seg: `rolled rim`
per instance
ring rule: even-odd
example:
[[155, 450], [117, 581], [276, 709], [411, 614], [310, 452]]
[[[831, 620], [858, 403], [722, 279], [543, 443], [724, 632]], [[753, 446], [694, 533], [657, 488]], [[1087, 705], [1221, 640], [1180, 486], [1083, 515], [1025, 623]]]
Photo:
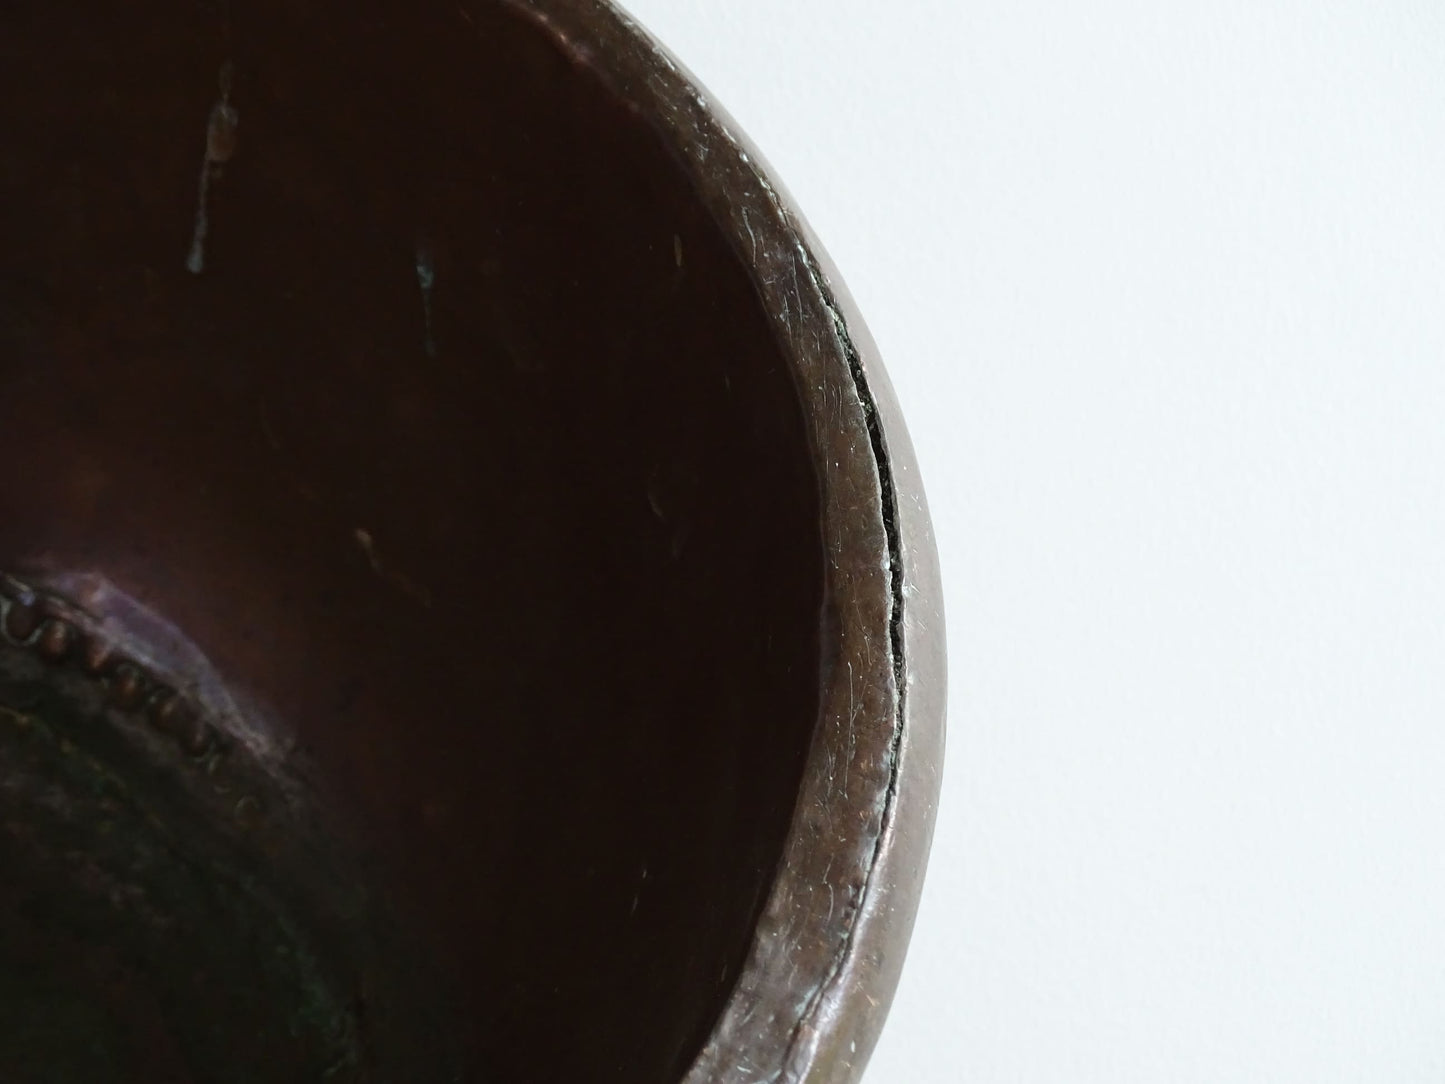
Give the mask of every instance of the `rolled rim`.
[[757, 923], [746, 964], [684, 1084], [750, 1084], [765, 1081], [855, 1081], [861, 1077], [896, 988], [922, 885], [934, 822], [943, 752], [946, 679], [941, 587], [935, 543], [914, 453], [875, 344], [825, 252], [759, 154], [687, 70], [635, 20], [607, 0], [506, 0], [545, 29], [574, 62], [594, 70], [626, 104], [654, 127], [677, 156], [696, 192], [747, 267], [801, 396], [821, 486], [826, 559], [824, 665], [821, 707], [779, 870]]

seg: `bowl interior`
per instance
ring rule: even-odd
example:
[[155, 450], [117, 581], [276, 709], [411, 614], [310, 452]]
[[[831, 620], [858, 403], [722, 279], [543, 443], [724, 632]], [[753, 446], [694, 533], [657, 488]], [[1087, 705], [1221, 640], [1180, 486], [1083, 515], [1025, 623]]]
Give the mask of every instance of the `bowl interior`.
[[[0, 15], [0, 571], [10, 575], [0, 673], [0, 857], [15, 874], [0, 897], [0, 950], [1, 995], [0, 1056], [44, 1079], [197, 1080], [380, 1079], [404, 1063], [412, 1079], [673, 1081], [683, 1073], [729, 993], [781, 854], [819, 706], [823, 584], [817, 482], [790, 365], [763, 314], [746, 264], [700, 205], [673, 150], [542, 26], [501, 3], [12, 1]], [[182, 698], [200, 737], [165, 716], [157, 689]], [[150, 683], [128, 703], [123, 660]]]

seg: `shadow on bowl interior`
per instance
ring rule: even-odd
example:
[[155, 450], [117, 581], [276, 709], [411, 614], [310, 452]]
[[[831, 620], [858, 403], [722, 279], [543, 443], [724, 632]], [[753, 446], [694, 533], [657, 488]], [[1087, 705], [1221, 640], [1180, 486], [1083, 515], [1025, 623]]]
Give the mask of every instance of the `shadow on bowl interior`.
[[674, 1081], [687, 1069], [733, 986], [780, 856], [819, 708], [823, 582], [818, 493], [798, 393], [747, 273], [656, 132], [528, 22], [497, 6], [333, 2], [13, 2], [0, 15], [0, 236], [0, 554], [6, 630], [0, 650], [0, 1059], [7, 1079], [115, 1081], [395, 1080]]

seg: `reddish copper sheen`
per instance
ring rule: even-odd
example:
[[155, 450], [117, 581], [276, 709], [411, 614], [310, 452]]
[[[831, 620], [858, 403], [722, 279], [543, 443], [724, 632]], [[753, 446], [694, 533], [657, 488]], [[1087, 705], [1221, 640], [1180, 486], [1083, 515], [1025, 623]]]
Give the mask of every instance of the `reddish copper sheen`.
[[76, 641], [76, 633], [65, 621], [51, 617], [43, 623], [35, 646], [40, 655], [51, 662], [60, 662], [66, 659]]
[[135, 664], [118, 658], [112, 645], [97, 633], [83, 634], [68, 620], [44, 614], [76, 613], [72, 605], [55, 596], [31, 592], [12, 577], [3, 578], [4, 594], [10, 599], [5, 619], [6, 631], [15, 639], [26, 643], [33, 635], [32, 650], [53, 666], [76, 662], [87, 674], [104, 682], [109, 704], [125, 712], [145, 707], [149, 721], [156, 730], [173, 738], [180, 749], [189, 756], [200, 758], [214, 747], [214, 734], [199, 706], [192, 699], [164, 685], [154, 685]]
[[109, 699], [112, 705], [122, 710], [133, 710], [140, 706], [145, 696], [147, 683], [140, 670], [131, 663], [123, 662], [118, 664], [112, 674], [108, 685]]
[[86, 671], [94, 675], [103, 675], [114, 660], [114, 650], [108, 642], [98, 635], [92, 635], [85, 640], [82, 656], [82, 664]]
[[162, 686], [153, 693], [149, 706], [149, 718], [157, 730], [167, 734], [173, 734], [186, 715], [186, 706], [182, 698], [173, 690]]
[[212, 734], [200, 712], [193, 710], [176, 726], [176, 738], [181, 748], [188, 756], [201, 757], [210, 750]]

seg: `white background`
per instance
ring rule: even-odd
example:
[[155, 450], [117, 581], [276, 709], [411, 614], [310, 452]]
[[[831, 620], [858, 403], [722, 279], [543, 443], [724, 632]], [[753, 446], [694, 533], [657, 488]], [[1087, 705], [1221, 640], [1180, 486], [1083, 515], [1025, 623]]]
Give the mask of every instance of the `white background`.
[[931, 499], [947, 587], [951, 673], [950, 746], [930, 877], [900, 994], [867, 1078], [868, 1084], [1183, 1081], [1445, 1081], [1445, 5], [1433, 1], [1038, 4], [1024, 0], [628, 0], [628, 5], [699, 77], [760, 147], [832, 253], [877, 338], [908, 418]]
[[1445, 1081], [1445, 202], [1445, 5], [1434, 1], [1042, 4], [1021, 0], [628, 0], [760, 146], [834, 257], [880, 344], [918, 448], [944, 562], [951, 670], [948, 761], [931, 870], [905, 977], [866, 1084], [1062, 1081]]

